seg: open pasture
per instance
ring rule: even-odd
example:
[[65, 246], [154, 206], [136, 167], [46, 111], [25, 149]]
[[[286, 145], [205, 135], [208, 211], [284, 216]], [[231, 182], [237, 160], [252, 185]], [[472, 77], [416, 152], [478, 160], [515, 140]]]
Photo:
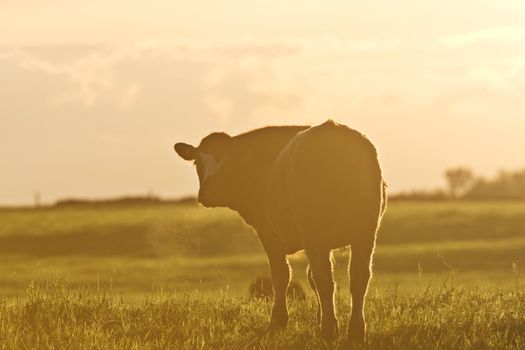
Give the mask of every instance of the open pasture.
[[[305, 279], [305, 257], [300, 254], [291, 258], [295, 278], [308, 293], [307, 301], [290, 303], [290, 323], [286, 330], [270, 336], [266, 332], [271, 303], [264, 301], [250, 301], [247, 296], [249, 282], [255, 276], [268, 273], [266, 259], [256, 237], [234, 212], [223, 209], [205, 209], [199, 206], [162, 204], [158, 205], [106, 206], [102, 205], [0, 210], [0, 310], [0, 342], [2, 347], [13, 348], [73, 347], [138, 349], [151, 348], [323, 348], [314, 322], [315, 304]], [[525, 202], [438, 202], [392, 201], [380, 230], [374, 265], [374, 276], [368, 294], [367, 314], [370, 322], [366, 348], [423, 348], [427, 349], [464, 348], [518, 349], [525, 347], [525, 309], [523, 272], [525, 264]], [[337, 300], [341, 324], [345, 325], [349, 307], [347, 269], [348, 251], [340, 251], [335, 254], [336, 262]]]
[[[109, 281], [122, 290], [123, 295], [135, 298], [158, 289], [167, 289], [181, 293], [195, 291], [202, 293], [228, 293], [233, 296], [244, 296], [251, 277], [268, 272], [265, 255], [256, 237], [235, 213], [226, 209], [206, 209], [199, 206], [166, 204], [145, 206], [80, 206], [32, 209], [4, 209], [0, 211], [0, 270], [3, 277], [0, 283], [0, 292], [3, 297], [23, 296], [25, 288], [30, 281], [45, 278], [49, 274], [58, 274], [72, 286], [91, 286]], [[466, 286], [495, 287], [511, 290], [515, 288], [516, 274], [525, 264], [525, 202], [434, 202], [392, 201], [379, 233], [374, 264], [374, 277], [371, 288], [379, 292], [396, 287], [399, 292], [411, 292], [432, 284], [440, 284], [446, 280]], [[346, 268], [348, 251], [336, 252], [336, 276], [340, 290], [346, 291]], [[291, 258], [295, 278], [303, 282], [306, 263], [301, 253]], [[513, 270], [513, 262], [518, 268]]]

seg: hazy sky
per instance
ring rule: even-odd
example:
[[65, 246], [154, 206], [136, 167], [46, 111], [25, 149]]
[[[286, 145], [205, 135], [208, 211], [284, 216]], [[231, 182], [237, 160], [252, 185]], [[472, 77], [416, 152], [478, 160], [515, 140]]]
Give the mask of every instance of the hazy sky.
[[465, 165], [482, 175], [492, 175], [501, 168], [514, 169], [525, 167], [525, 52], [525, 1], [375, 1], [363, 2], [337, 1], [152, 1], [2, 0], [0, 10], [0, 204], [31, 203], [34, 190], [40, 191], [45, 202], [67, 197], [103, 197], [151, 192], [168, 197], [195, 193], [198, 182], [192, 166], [177, 157], [172, 147], [177, 140], [196, 143], [209, 132], [219, 130], [234, 134], [269, 124], [297, 124], [318, 123], [330, 117], [366, 133], [378, 147], [387, 182], [393, 191], [443, 186], [443, 170], [450, 166]]

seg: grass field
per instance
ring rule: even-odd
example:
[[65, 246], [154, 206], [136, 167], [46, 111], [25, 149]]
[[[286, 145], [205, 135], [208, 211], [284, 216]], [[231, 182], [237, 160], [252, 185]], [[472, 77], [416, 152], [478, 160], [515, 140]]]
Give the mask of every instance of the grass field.
[[[270, 308], [269, 302], [248, 300], [247, 295], [248, 284], [254, 276], [268, 273], [265, 256], [255, 236], [235, 213], [224, 209], [206, 209], [191, 205], [98, 206], [0, 210], [0, 343], [3, 348], [96, 348], [259, 348], [322, 348], [313, 320], [314, 307], [311, 293], [305, 302], [292, 302], [290, 325], [285, 331], [270, 335], [265, 332]], [[525, 303], [521, 271], [525, 265], [525, 202], [416, 202], [391, 202], [379, 234], [373, 279], [368, 298], [367, 312], [370, 322], [367, 348], [424, 348], [517, 349], [525, 347]], [[345, 325], [349, 307], [346, 268], [349, 253], [343, 250], [336, 253], [336, 276], [341, 325]], [[299, 254], [290, 258], [295, 271], [294, 278], [306, 288], [304, 272], [306, 265], [304, 256]]]
[[[269, 301], [234, 298], [222, 294], [214, 297], [193, 293], [180, 296], [167, 293], [155, 293], [137, 305], [124, 302], [112, 288], [97, 288], [72, 291], [59, 280], [51, 279], [45, 283], [29, 285], [27, 300], [0, 304], [0, 343], [2, 348], [47, 349], [306, 349], [342, 348], [346, 346], [343, 335], [329, 346], [323, 343], [314, 320], [315, 308], [314, 299], [289, 302], [290, 319], [287, 327], [282, 331], [268, 332], [268, 316], [271, 306]], [[523, 349], [525, 345], [525, 296], [484, 290], [470, 291], [454, 288], [440, 288], [409, 296], [399, 296], [394, 293], [369, 297], [367, 309], [368, 321], [368, 335], [363, 349]], [[350, 306], [348, 298], [341, 297], [336, 299], [340, 325], [347, 324]]]

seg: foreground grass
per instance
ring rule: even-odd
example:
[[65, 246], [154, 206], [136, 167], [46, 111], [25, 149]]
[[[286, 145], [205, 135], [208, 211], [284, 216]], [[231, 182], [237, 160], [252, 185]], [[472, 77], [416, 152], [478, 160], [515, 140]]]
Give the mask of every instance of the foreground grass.
[[[225, 295], [212, 297], [195, 294], [156, 293], [138, 304], [129, 304], [123, 301], [118, 292], [110, 287], [87, 290], [71, 289], [57, 279], [42, 284], [32, 283], [27, 290], [27, 297], [16, 301], [3, 300], [0, 304], [0, 348], [19, 349], [71, 348], [110, 349], [320, 349], [328, 348], [320, 339], [315, 319], [315, 305], [312, 298], [301, 302], [290, 302], [290, 322], [285, 330], [274, 333], [267, 333], [268, 317], [271, 306], [269, 302], [230, 297]], [[444, 287], [427, 289], [416, 295], [399, 297], [395, 292], [379, 297], [370, 294], [367, 305], [368, 337], [364, 349], [525, 349], [525, 295], [518, 292], [502, 293], [492, 290], [467, 290]], [[338, 298], [339, 319], [344, 335], [350, 309], [348, 299]], [[343, 336], [332, 345], [336, 348], [345, 346]]]
[[[306, 302], [290, 303], [290, 322], [285, 331], [266, 333], [271, 306], [269, 302], [248, 300], [245, 296], [249, 282], [256, 275], [268, 273], [267, 261], [256, 237], [234, 212], [221, 209], [212, 210], [194, 206], [158, 206], [107, 206], [0, 210], [0, 349], [243, 349], [317, 349], [327, 347], [321, 342], [315, 319], [315, 304], [304, 279], [305, 259], [300, 255], [292, 257], [294, 276], [310, 293]], [[369, 334], [365, 349], [525, 349], [525, 301], [521, 271], [525, 265], [525, 237], [523, 233], [525, 202], [392, 202], [380, 231], [367, 307]], [[349, 313], [347, 266], [348, 252], [338, 252], [335, 273], [339, 319], [344, 335]], [[56, 273], [65, 277], [64, 281], [46, 277]], [[99, 287], [101, 281], [112, 281], [109, 288]], [[335, 348], [344, 346], [342, 337], [334, 344]]]

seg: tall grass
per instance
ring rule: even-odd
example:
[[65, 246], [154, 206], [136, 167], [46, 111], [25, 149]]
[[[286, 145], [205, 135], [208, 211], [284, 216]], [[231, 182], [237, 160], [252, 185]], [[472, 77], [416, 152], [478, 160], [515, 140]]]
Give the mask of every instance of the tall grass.
[[[27, 297], [14, 302], [0, 302], [0, 348], [9, 349], [243, 349], [322, 349], [328, 346], [321, 341], [318, 327], [315, 323], [315, 303], [313, 298], [301, 301], [290, 302], [290, 323], [284, 330], [271, 333], [267, 331], [270, 306], [269, 301], [230, 297], [225, 294], [214, 297], [204, 296], [198, 293], [180, 294], [169, 292], [153, 293], [140, 304], [126, 304], [111, 283], [91, 289], [72, 289], [60, 279], [52, 278], [42, 283], [32, 283], [27, 290]], [[379, 296], [370, 295], [367, 302], [368, 336], [363, 349], [525, 349], [525, 297], [517, 293], [503, 293], [492, 290], [467, 290], [444, 284], [440, 287], [426, 288], [423, 293], [410, 296], [400, 296], [393, 292]], [[342, 335], [330, 347], [340, 347], [345, 345], [344, 335], [350, 309], [349, 299], [337, 298], [338, 315]]]

